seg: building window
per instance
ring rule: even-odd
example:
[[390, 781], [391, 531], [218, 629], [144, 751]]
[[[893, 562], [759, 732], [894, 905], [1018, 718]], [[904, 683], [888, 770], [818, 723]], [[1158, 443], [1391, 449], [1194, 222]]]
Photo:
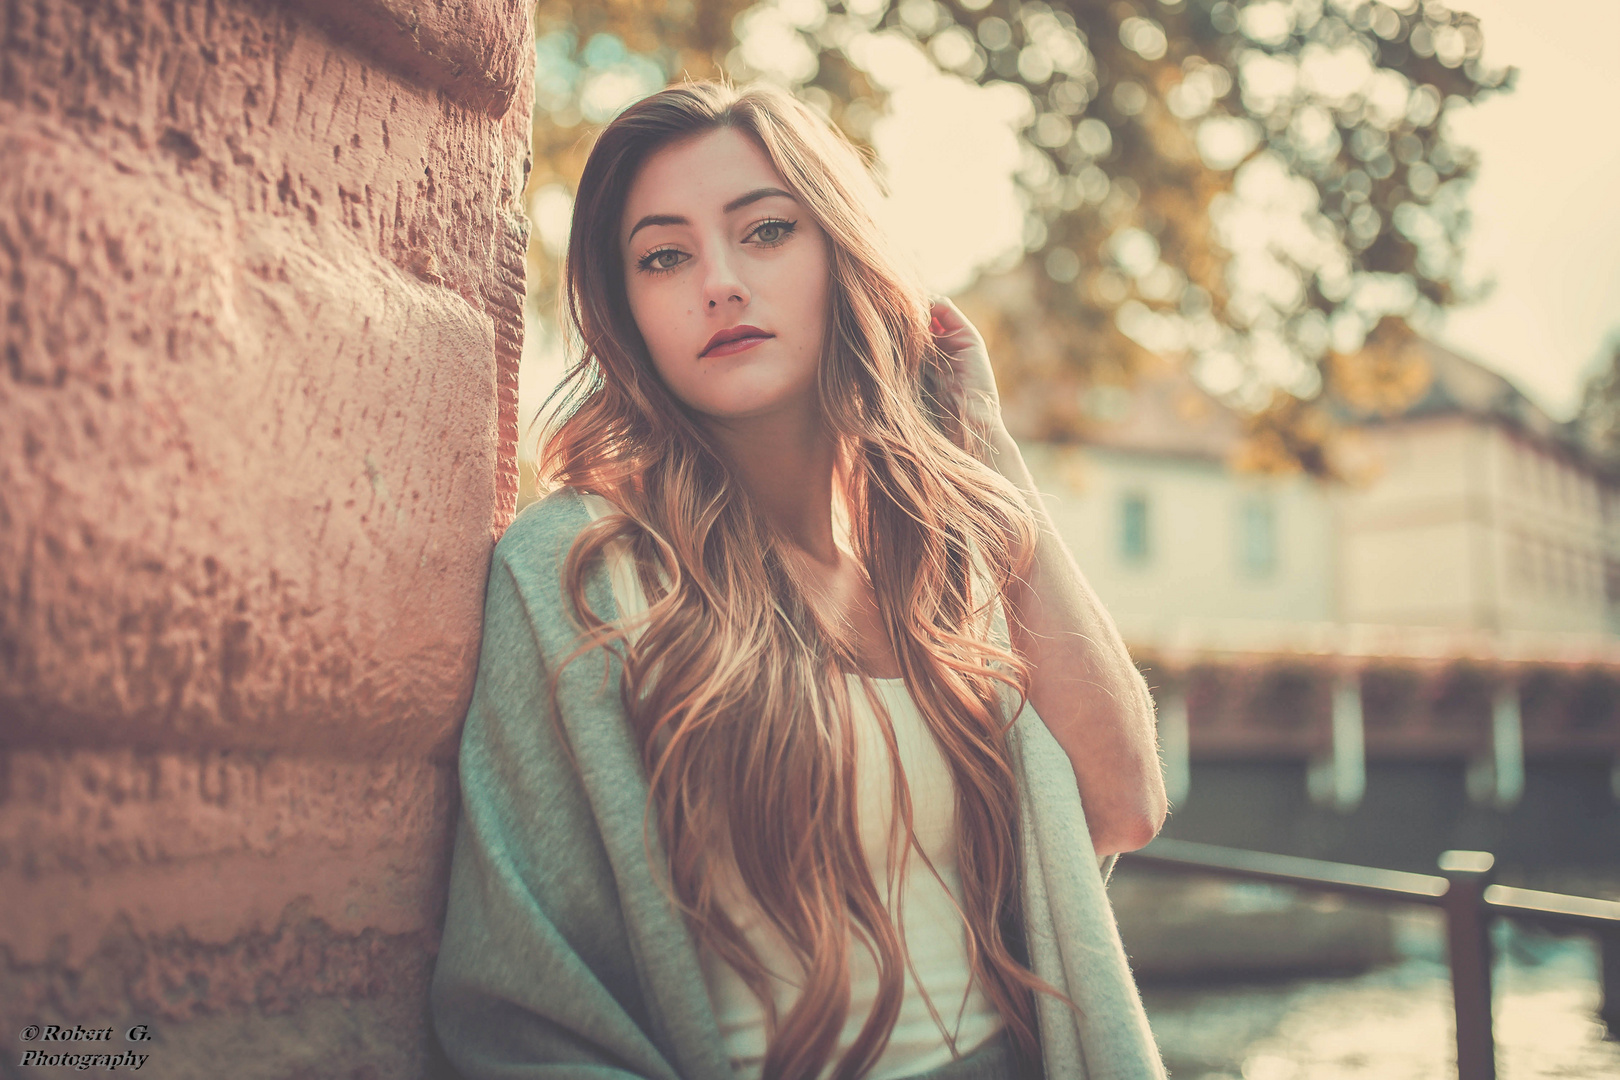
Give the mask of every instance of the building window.
[[1258, 577], [1268, 576], [1275, 571], [1277, 556], [1275, 509], [1270, 501], [1262, 498], [1250, 498], [1240, 505], [1238, 546], [1240, 567], [1247, 576]]
[[1127, 493], [1121, 500], [1121, 520], [1120, 547], [1122, 558], [1129, 562], [1145, 562], [1151, 554], [1149, 508], [1147, 496], [1141, 493]]

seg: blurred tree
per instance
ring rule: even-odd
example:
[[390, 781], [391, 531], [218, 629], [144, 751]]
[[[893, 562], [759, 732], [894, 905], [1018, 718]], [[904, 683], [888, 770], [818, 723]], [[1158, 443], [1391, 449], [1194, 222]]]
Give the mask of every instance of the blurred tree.
[[1484, 69], [1480, 21], [1433, 0], [897, 0], [673, 0], [616, 0], [589, 6], [540, 0], [535, 179], [540, 241], [533, 274], [539, 296], [552, 296], [567, 199], [591, 130], [630, 100], [684, 74], [773, 79], [797, 90], [861, 143], [885, 105], [873, 55], [900, 43], [944, 73], [978, 84], [1003, 83], [1028, 99], [1019, 130], [1023, 156], [1016, 177], [1026, 206], [1025, 257], [1018, 267], [980, 283], [962, 300], [990, 340], [1011, 417], [1021, 435], [1060, 440], [1084, 436], [1089, 386], [1128, 382], [1147, 351], [1182, 358], [1206, 385], [1254, 417], [1251, 466], [1334, 472], [1321, 393], [1379, 378], [1358, 370], [1367, 333], [1387, 319], [1421, 327], [1466, 291], [1458, 277], [1473, 156], [1444, 136], [1446, 111], [1510, 83], [1512, 73]]
[[1620, 475], [1620, 329], [1611, 334], [1607, 348], [1608, 358], [1587, 380], [1583, 390], [1582, 399], [1574, 424], [1575, 431], [1582, 442], [1612, 475]]

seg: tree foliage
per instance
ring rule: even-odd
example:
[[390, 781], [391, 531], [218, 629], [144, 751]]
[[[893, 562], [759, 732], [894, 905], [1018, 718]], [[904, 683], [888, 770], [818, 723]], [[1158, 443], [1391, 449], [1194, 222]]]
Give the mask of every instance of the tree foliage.
[[[1363, 385], [1375, 375], [1355, 370], [1367, 333], [1391, 319], [1421, 328], [1467, 291], [1458, 275], [1473, 157], [1444, 134], [1447, 111], [1509, 84], [1511, 74], [1484, 69], [1479, 21], [1433, 0], [898, 0], [673, 0], [618, 0], [592, 5], [540, 0], [534, 190], [547, 192], [559, 217], [594, 128], [628, 100], [684, 75], [774, 79], [798, 90], [857, 141], [866, 141], [885, 105], [883, 82], [873, 71], [873, 42], [909, 44], [941, 72], [978, 84], [1007, 83], [1026, 96], [1017, 179], [1027, 212], [1024, 258], [1016, 267], [982, 279], [964, 300], [990, 341], [1011, 415], [1024, 435], [1062, 440], [1085, 434], [1087, 387], [1127, 381], [1151, 352], [1192, 364], [1202, 383], [1246, 407], [1277, 452], [1266, 460], [1332, 472], [1318, 399], [1339, 380]], [[543, 216], [533, 276], [540, 297], [555, 289], [556, 226]]]
[[1592, 373], [1585, 384], [1579, 409], [1573, 425], [1575, 433], [1597, 462], [1613, 476], [1620, 476], [1620, 329], [1610, 334], [1605, 361]]

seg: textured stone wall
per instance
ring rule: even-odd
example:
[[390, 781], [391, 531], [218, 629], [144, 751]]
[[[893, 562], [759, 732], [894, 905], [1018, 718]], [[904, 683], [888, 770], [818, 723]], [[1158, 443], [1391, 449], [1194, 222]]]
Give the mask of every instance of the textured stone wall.
[[165, 1077], [412, 1077], [440, 1074], [425, 1009], [456, 806], [454, 747], [472, 682], [488, 553], [515, 500], [516, 380], [521, 338], [532, 43], [524, 0], [20, 0], [0, 6], [0, 267], [4, 352], [0, 376], [0, 1052], [15, 1065], [24, 1024], [152, 1025], [145, 1075]]

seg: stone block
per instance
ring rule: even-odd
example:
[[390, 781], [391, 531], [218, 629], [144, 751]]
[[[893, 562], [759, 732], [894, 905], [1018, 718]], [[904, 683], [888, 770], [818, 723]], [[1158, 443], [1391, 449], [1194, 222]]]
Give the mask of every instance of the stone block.
[[222, 1050], [255, 1047], [230, 1076], [419, 1076], [438, 1070], [424, 1012], [455, 811], [454, 752], [475, 669], [488, 555], [515, 507], [516, 370], [521, 347], [532, 44], [527, 5], [514, 0], [102, 3], [47, 0], [10, 9], [0, 51], [0, 268], [5, 313], [0, 371], [0, 998], [0, 1048], [11, 1054], [23, 1024], [151, 1021], [162, 1038], [160, 1076], [218, 1076]]

